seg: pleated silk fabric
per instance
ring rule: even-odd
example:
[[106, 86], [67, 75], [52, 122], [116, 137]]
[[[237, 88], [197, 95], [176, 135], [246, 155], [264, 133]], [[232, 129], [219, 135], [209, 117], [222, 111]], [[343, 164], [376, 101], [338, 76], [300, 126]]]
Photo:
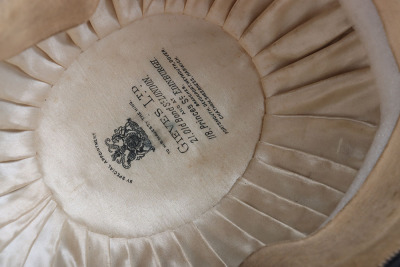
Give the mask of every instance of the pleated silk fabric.
[[[138, 0], [101, 0], [97, 10], [88, 22], [51, 37], [0, 64], [0, 266], [237, 266], [248, 256], [260, 247], [277, 242], [302, 238], [316, 231], [335, 208], [352, 182], [362, 164], [375, 135], [380, 119], [380, 99], [364, 48], [346, 15], [337, 1], [330, 0]], [[37, 159], [36, 131], [41, 114], [40, 109], [53, 86], [81, 53], [103, 38], [146, 16], [156, 16], [164, 13], [181, 14], [206, 20], [218, 26], [235, 38], [251, 57], [258, 72], [265, 96], [265, 112], [262, 129], [253, 157], [246, 170], [217, 205], [191, 222], [157, 234], [133, 238], [108, 236], [91, 230], [84, 224], [76, 222], [66, 214], [42, 179], [41, 166]]]

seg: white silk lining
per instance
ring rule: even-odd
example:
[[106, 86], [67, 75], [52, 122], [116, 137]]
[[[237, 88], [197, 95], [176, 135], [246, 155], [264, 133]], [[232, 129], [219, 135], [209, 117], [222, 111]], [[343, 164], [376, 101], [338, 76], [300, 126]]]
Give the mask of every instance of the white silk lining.
[[[377, 77], [378, 89], [369, 69], [370, 61], [375, 61], [369, 45], [364, 51], [364, 41], [349, 27], [360, 22], [348, 22], [341, 7], [336, 1], [310, 0], [297, 7], [298, 0], [253, 1], [239, 0], [229, 5], [222, 0], [208, 1], [188, 0], [184, 6], [182, 1], [144, 1], [142, 9], [138, 1], [101, 0], [98, 9], [89, 22], [54, 36], [0, 64], [0, 98], [6, 100], [0, 102], [0, 265], [85, 266], [144, 266], [164, 265], [183, 266], [237, 266], [250, 254], [264, 245], [301, 238], [317, 230], [339, 204], [343, 205], [360, 185], [363, 178], [358, 178], [347, 195], [350, 185], [359, 169], [358, 177], [366, 177], [383, 148], [398, 115], [393, 107], [388, 109], [381, 103], [389, 99], [382, 93], [379, 101], [378, 92], [389, 87], [394, 104], [398, 100], [395, 83], [385, 86], [385, 81], [379, 75], [394, 75], [398, 72], [382, 74], [372, 63], [373, 74]], [[48, 91], [80, 53], [102, 38], [144, 15], [176, 12], [217, 22], [225, 21], [223, 28], [236, 38], [253, 59], [258, 69], [267, 99], [263, 130], [253, 158], [246, 171], [220, 203], [192, 222], [155, 235], [137, 238], [113, 237], [94, 232], [83, 224], [79, 224], [70, 219], [55, 201], [40, 177], [40, 167], [35, 160], [37, 145], [34, 132], [40, 115], [38, 109]], [[303, 42], [308, 34], [313, 41], [303, 50], [294, 50], [290, 43]], [[343, 4], [350, 15], [355, 8], [349, 4]], [[319, 23], [327, 28], [323, 33], [319, 29]], [[369, 151], [372, 142], [374, 150]]]
[[350, 1], [341, 1], [343, 8], [350, 16], [367, 50], [371, 65], [371, 69], [374, 73], [374, 77], [379, 88], [379, 92], [381, 100], [381, 123], [376, 135], [375, 139], [366, 157], [363, 165], [360, 169], [353, 183], [344, 197], [337, 207], [332, 213], [327, 222], [331, 220], [354, 196], [369, 174], [386, 146], [389, 139], [398, 120], [400, 112], [400, 107], [399, 103], [400, 95], [400, 71], [387, 40], [385, 31], [374, 4], [370, 1], [348, 0]]

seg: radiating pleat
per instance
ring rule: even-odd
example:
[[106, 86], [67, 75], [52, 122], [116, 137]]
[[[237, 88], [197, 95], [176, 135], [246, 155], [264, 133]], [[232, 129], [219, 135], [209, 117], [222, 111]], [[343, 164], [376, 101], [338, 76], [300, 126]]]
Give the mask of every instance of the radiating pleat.
[[110, 243], [110, 238], [107, 236], [89, 231], [88, 230], [87, 237], [87, 251], [86, 249], [87, 257], [87, 266], [91, 267], [92, 266], [102, 266], [106, 267], [111, 266]]
[[143, 0], [144, 12], [142, 12], [146, 15], [151, 15], [164, 13], [165, 4], [165, 0]]
[[57, 207], [54, 212], [53, 212], [40, 232], [36, 240], [33, 244], [24, 266], [30, 267], [43, 266], [51, 266], [53, 257], [56, 251], [57, 246], [60, 233], [63, 226], [66, 221], [66, 217], [64, 213], [61, 209]]
[[212, 210], [204, 214], [194, 222], [197, 227], [205, 239], [224, 262], [227, 266], [237, 266], [249, 255], [257, 249], [263, 246], [263, 243], [255, 239], [236, 226], [217, 212]]
[[337, 0], [276, 0], [250, 25], [241, 37], [240, 42], [243, 48], [252, 56], [256, 55], [259, 52], [299, 25], [303, 23], [322, 11], [337, 3]]
[[160, 261], [161, 266], [190, 266], [188, 261], [181, 248], [177, 242], [173, 232], [166, 231], [160, 234], [157, 234], [151, 237], [151, 239], [155, 253], [156, 253]]
[[114, 31], [120, 28], [120, 24], [119, 24], [115, 10], [113, 5], [112, 0], [100, 0], [96, 11], [89, 20], [99, 38], [103, 38]]
[[77, 267], [81, 267], [87, 266], [86, 257], [86, 248], [87, 230], [82, 226], [78, 225], [70, 220], [68, 220], [65, 224], [62, 229], [60, 238], [57, 250], [55, 254], [54, 262], [54, 266], [61, 267], [63, 266], [68, 267], [74, 266]]
[[346, 192], [348, 188], [351, 184], [358, 171], [354, 169], [334, 162], [329, 160], [300, 151], [265, 143], [260, 142], [257, 146], [255, 154], [255, 157], [266, 164], [270, 165], [296, 173], [336, 189], [342, 192]]
[[339, 75], [286, 93], [268, 98], [267, 114], [288, 115], [309, 115], [348, 118], [366, 122], [371, 124], [378, 125], [380, 120], [380, 102], [378, 92], [373, 76], [368, 68]]
[[127, 240], [124, 238], [111, 238], [110, 241], [110, 254], [111, 266], [116, 267], [127, 267], [131, 266], [130, 264], [130, 260], [127, 245]]
[[0, 130], [34, 130], [37, 126], [39, 118], [40, 112], [39, 108], [17, 104], [12, 103], [7, 101], [0, 100]]
[[9, 64], [5, 62], [0, 62], [0, 99], [11, 101], [16, 103], [28, 105], [35, 106], [39, 107], [43, 103], [45, 98], [48, 94], [50, 90], [51, 86], [48, 84], [34, 79], [26, 74], [16, 67]]
[[186, 0], [166, 0], [165, 8], [165, 12], [168, 13], [183, 13], [185, 6]]
[[[335, 207], [351, 183], [369, 148], [379, 122], [379, 99], [368, 66], [366, 53], [354, 32], [338, 40], [351, 26], [334, 0], [170, 0], [100, 0], [99, 7], [89, 22], [54, 36], [10, 59], [8, 63], [0, 62], [0, 100], [0, 120], [0, 168], [0, 251], [0, 266], [15, 266], [24, 264], [28, 266], [224, 266], [237, 266], [250, 254], [265, 244], [299, 238], [316, 230]], [[33, 130], [37, 127], [38, 109], [30, 106], [40, 106], [51, 87], [79, 54], [101, 38], [141, 17], [143, 13], [147, 15], [163, 13], [180, 13], [206, 19], [221, 26], [239, 41], [252, 57], [257, 54], [254, 61], [261, 76], [266, 95], [269, 99], [262, 137], [257, 147], [255, 156], [244, 176], [214, 210], [209, 211], [190, 224], [147, 238], [112, 238], [92, 232], [70, 220], [51, 198], [50, 192], [41, 179], [35, 156], [34, 132], [18, 130]]]
[[143, 15], [147, 14], [146, 13], [147, 8], [148, 9], [150, 5], [153, 0], [142, 0], [142, 5]]
[[264, 120], [262, 135], [260, 140], [273, 144], [302, 151], [311, 154], [328, 159], [355, 169], [359, 169], [362, 163], [374, 137], [376, 131], [376, 127], [356, 121], [342, 119], [304, 116], [266, 116]]
[[264, 76], [308, 55], [320, 49], [350, 29], [351, 25], [344, 12], [338, 5], [322, 13], [296, 28], [272, 44], [256, 55], [252, 60], [258, 69], [264, 71], [260, 74]]
[[316, 230], [327, 218], [327, 216], [275, 194], [261, 187], [256, 185], [245, 179], [243, 179], [233, 187], [229, 195], [231, 195], [257, 210], [303, 233], [309, 234]]
[[40, 178], [42, 174], [39, 168], [38, 163], [35, 157], [20, 160], [0, 163], [0, 196], [1, 196], [16, 190], [25, 186]]
[[34, 138], [34, 132], [30, 131], [21, 131], [23, 132], [15, 131], [0, 131], [0, 162], [10, 161], [17, 160], [34, 156], [36, 153], [36, 146]]
[[306, 236], [290, 226], [284, 224], [276, 219], [264, 214], [252, 207], [231, 196], [223, 198], [217, 207], [217, 209], [221, 214], [247, 233], [265, 244], [269, 244], [280, 241], [297, 239]]
[[141, 17], [142, 17], [142, 12], [143, 0], [113, 0], [113, 3], [120, 25], [125, 26], [137, 19]]
[[174, 231], [175, 235], [181, 246], [185, 254], [192, 266], [225, 266], [223, 262], [208, 243], [203, 238], [200, 233], [192, 223], [180, 227]]
[[83, 51], [90, 47], [90, 46], [98, 40], [98, 37], [94, 31], [90, 23], [88, 22], [68, 30], [67, 33], [75, 44], [80, 47]]
[[243, 176], [248, 180], [278, 195], [322, 213], [326, 215], [330, 214], [343, 196], [343, 193], [294, 173], [287, 171], [268, 165], [257, 160], [252, 160], [249, 165]]
[[241, 37], [243, 33], [258, 16], [274, 1], [272, 0], [237, 0], [231, 10], [224, 24], [223, 29], [232, 35], [237, 39]]
[[[41, 211], [39, 214], [35, 215], [35, 217], [29, 224], [25, 226], [22, 232], [12, 240], [2, 252], [0, 252], [0, 266], [23, 266], [32, 246], [48, 219], [56, 208], [56, 204], [54, 201], [50, 201]], [[17, 255], [14, 253], [18, 253]]]
[[151, 244], [149, 239], [145, 238], [134, 238], [127, 241], [128, 245], [130, 258], [131, 266], [145, 266], [143, 267], [161, 266], [158, 258]]
[[28, 185], [10, 193], [0, 197], [0, 227], [1, 227], [15, 220], [19, 217], [28, 212], [41, 203], [50, 196], [50, 192], [41, 179], [39, 179]]
[[[317, 52], [262, 78], [262, 84], [267, 97], [282, 93], [316, 82], [347, 72], [362, 68], [368, 67], [368, 61], [366, 53], [355, 32], [352, 32], [337, 42]], [[257, 69], [261, 75], [265, 72], [263, 69]]]
[[81, 49], [74, 44], [69, 36], [65, 32], [61, 32], [61, 33], [54, 35], [36, 45], [42, 50], [52, 59], [57, 63], [65, 68], [67, 68], [77, 57], [81, 53]]
[[41, 202], [31, 210], [24, 214], [19, 217], [13, 221], [5, 225], [1, 226], [0, 231], [0, 254], [4, 253], [4, 249], [26, 228], [27, 228], [30, 223], [36, 218], [51, 201], [50, 197], [48, 197], [43, 201]]
[[187, 0], [186, 3], [184, 10], [185, 15], [189, 15], [200, 18], [205, 18], [212, 5], [214, 1], [215, 0]]
[[208, 13], [206, 17], [207, 20], [216, 24], [220, 26], [223, 26], [228, 15], [236, 1], [237, 0], [215, 0]]
[[32, 47], [27, 49], [19, 54], [7, 60], [10, 63], [18, 67], [26, 73], [32, 77], [41, 81], [54, 85], [58, 80], [64, 71], [63, 67], [55, 63], [42, 51], [36, 47]]

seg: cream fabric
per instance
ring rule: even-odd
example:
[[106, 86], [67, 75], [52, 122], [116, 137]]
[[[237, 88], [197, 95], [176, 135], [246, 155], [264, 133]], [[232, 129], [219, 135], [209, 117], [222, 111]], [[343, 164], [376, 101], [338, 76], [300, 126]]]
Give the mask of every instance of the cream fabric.
[[182, 13], [184, 9], [186, 1], [184, 0], [166, 0], [165, 7], [165, 12], [170, 13]]
[[[38, 157], [42, 163], [43, 177], [66, 212], [77, 221], [84, 223], [92, 230], [108, 235], [128, 237], [147, 236], [173, 228], [191, 221], [217, 204], [246, 169], [259, 137], [264, 109], [263, 95], [258, 76], [249, 57], [241, 49], [235, 40], [218, 27], [205, 21], [179, 15], [152, 16], [138, 21], [103, 39], [84, 52], [65, 72], [53, 89], [42, 109], [43, 115], [38, 131], [39, 139]], [[176, 97], [149, 61], [155, 57], [179, 87], [180, 78], [161, 52], [164, 48], [173, 57], [177, 56], [201, 86], [223, 116], [222, 122], [229, 134], [223, 133], [202, 106], [189, 107]], [[155, 149], [139, 161], [135, 161], [126, 169], [109, 159], [109, 152], [104, 140], [111, 137], [116, 128], [126, 123], [128, 117], [144, 129]], [[149, 76], [168, 100], [174, 98], [185, 113], [180, 116], [169, 111], [159, 104], [159, 100], [166, 101], [162, 96], [153, 95], [154, 102], [147, 96], [151, 89], [140, 80]], [[176, 124], [185, 142], [175, 142], [165, 127], [172, 123], [161, 124], [164, 117]], [[162, 139], [169, 152], [164, 149], [129, 104], [133, 103]], [[129, 184], [115, 180], [109, 166], [133, 182]], [[217, 138], [208, 140], [199, 126], [212, 130]], [[138, 101], [132, 89], [133, 85], [142, 89], [137, 95], [145, 100]], [[110, 163], [105, 165], [98, 155], [99, 151]], [[186, 138], [192, 134], [199, 140], [193, 143]], [[178, 106], [169, 101], [168, 109], [174, 108], [178, 112]], [[252, 106], [246, 113], [237, 107]], [[158, 118], [155, 114], [161, 111], [168, 116]], [[193, 119], [196, 113], [200, 114], [199, 120]], [[55, 147], [63, 147], [62, 151], [55, 151]], [[190, 128], [190, 135], [185, 134], [186, 128]], [[94, 146], [93, 132], [98, 145]], [[214, 42], [207, 41], [212, 35]], [[103, 209], [93, 209], [94, 205]], [[109, 49], [118, 46], [118, 50]], [[238, 127], [238, 123], [247, 127]], [[191, 30], [197, 35], [190, 35]], [[185, 93], [178, 93], [179, 98]]]
[[85, 23], [78, 26], [67, 31], [68, 36], [70, 37], [75, 44], [83, 50], [87, 49], [89, 47], [97, 40], [98, 40], [98, 36], [95, 33], [90, 23]]
[[386, 147], [389, 139], [399, 118], [400, 110], [399, 100], [400, 98], [400, 73], [398, 64], [393, 54], [386, 36], [386, 31], [374, 4], [373, 1], [353, 0], [349, 1], [340, 1], [343, 7], [351, 19], [368, 53], [370, 60], [372, 73], [374, 74], [381, 102], [381, 116], [380, 125], [373, 143], [366, 157], [363, 165], [345, 196], [330, 217], [331, 219], [351, 200], [370, 173]]
[[368, 66], [365, 50], [362, 47], [355, 33], [354, 32], [347, 35], [342, 39], [335, 43], [311, 55], [293, 63], [268, 75], [265, 69], [258, 67], [259, 71], [263, 76], [262, 81], [267, 97], [282, 93], [287, 91], [331, 77], [342, 73], [351, 71], [359, 68], [363, 68]]
[[95, 13], [90, 19], [90, 22], [99, 38], [101, 38], [106, 36], [117, 29], [121, 27], [120, 26], [112, 1], [100, 1], [97, 9]]
[[189, 15], [200, 18], [204, 18], [207, 14], [214, 1], [215, 0], [186, 0], [186, 2], [184, 10], [184, 14]]
[[138, 0], [134, 1], [124, 0], [114, 0], [113, 3], [118, 19], [121, 25], [124, 26], [141, 17], [142, 15], [142, 1]]
[[[309, 20], [281, 38], [255, 56], [254, 61], [257, 67], [263, 75], [268, 74], [289, 64], [301, 57], [306, 56], [322, 47], [327, 45], [342, 34], [350, 29], [351, 25], [344, 14], [338, 6], [328, 10]], [[320, 31], [316, 32], [316, 28], [320, 29]], [[293, 43], [297, 43], [298, 45], [293, 46]]]
[[37, 46], [49, 56], [52, 60], [65, 68], [67, 68], [73, 61], [82, 51], [75, 45], [67, 34], [64, 32], [53, 36], [37, 44]]
[[222, 27], [233, 5], [235, 4], [236, 0], [215, 0], [207, 15], [206, 19]]
[[13, 66], [5, 62], [0, 62], [0, 78], [2, 82], [2, 86], [0, 91], [0, 95], [1, 99], [19, 104], [20, 104], [38, 107], [43, 103], [46, 96], [49, 92], [51, 85], [34, 79], [23, 72], [19, 71]]
[[[377, 100], [379, 97], [374, 82], [373, 77], [369, 69], [361, 69], [340, 75], [291, 91], [286, 94], [277, 95], [269, 98], [267, 108], [267, 113], [278, 115], [315, 115], [313, 116], [323, 115], [327, 117], [345, 117], [375, 125], [379, 125], [379, 103]], [[365, 103], [365, 105], [353, 105], [353, 103]]]
[[272, 0], [237, 0], [232, 8], [229, 13], [225, 21], [223, 28], [228, 32], [238, 39], [240, 38], [244, 31], [258, 16], [264, 10], [272, 3]]
[[322, 1], [305, 0], [299, 1], [285, 0], [275, 1], [266, 9], [257, 18], [253, 23], [249, 25], [245, 32], [240, 38], [240, 42], [242, 45], [251, 56], [255, 56], [257, 54], [263, 49], [271, 44], [295, 28], [301, 25], [318, 14], [336, 4], [336, 0], [320, 0]]
[[264, 142], [260, 142], [255, 156], [258, 160], [271, 166], [275, 166], [279, 168], [293, 172], [331, 187], [339, 191], [344, 192], [351, 185], [352, 179], [356, 174], [356, 170], [347, 166], [339, 164], [333, 161], [297, 150], [271, 144]]
[[[312, 0], [239, 1], [226, 3], [222, 1], [187, 1], [184, 7], [181, 1], [114, 1], [102, 0], [96, 12], [89, 22], [52, 37], [0, 64], [0, 200], [0, 265], [11, 266], [130, 266], [224, 266], [237, 266], [250, 254], [265, 244], [301, 238], [315, 231], [331, 213], [342, 198], [364, 160], [380, 122], [380, 102], [365, 50], [347, 17], [336, 1]], [[225, 185], [228, 192], [216, 205], [191, 221], [157, 234], [133, 238], [109, 235], [94, 231], [83, 222], [75, 220], [63, 210], [62, 205], [44, 182], [42, 162], [37, 162], [37, 152], [43, 135], [37, 137], [33, 129], [41, 128], [39, 109], [50, 90], [54, 89], [81, 55], [105, 39], [121, 34], [127, 25], [144, 15], [159, 13], [163, 11], [180, 13], [214, 22], [236, 38], [253, 59], [265, 94], [265, 113], [262, 130], [253, 156], [246, 170], [233, 186]], [[83, 92], [82, 96], [90, 98], [90, 92]], [[237, 109], [253, 108], [238, 105]], [[247, 127], [242, 122], [236, 127]], [[162, 223], [165, 218], [154, 218]], [[72, 125], [73, 121], [61, 122]]]
[[163, 13], [165, 8], [165, 0], [145, 0], [143, 4], [143, 10], [145, 15], [151, 15], [156, 14]]
[[[33, 47], [28, 49], [16, 56], [8, 60], [8, 62], [18, 67], [22, 70], [27, 74], [38, 80], [45, 82], [52, 85], [57, 82], [64, 70], [64, 68], [52, 61], [45, 55], [43, 51], [36, 47]], [[8, 84], [3, 84], [6, 86]]]

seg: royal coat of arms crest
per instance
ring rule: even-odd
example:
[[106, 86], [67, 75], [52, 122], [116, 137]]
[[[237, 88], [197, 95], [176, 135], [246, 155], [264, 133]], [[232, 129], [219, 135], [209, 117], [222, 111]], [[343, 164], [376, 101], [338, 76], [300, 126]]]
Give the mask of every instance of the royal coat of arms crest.
[[114, 130], [114, 133], [111, 138], [106, 138], [104, 143], [108, 146], [108, 150], [111, 154], [112, 160], [122, 165], [126, 169], [130, 169], [132, 160], [139, 160], [143, 158], [147, 153], [151, 151], [155, 152], [155, 148], [152, 144], [144, 130], [135, 122], [129, 118], [124, 126], [121, 126]]

